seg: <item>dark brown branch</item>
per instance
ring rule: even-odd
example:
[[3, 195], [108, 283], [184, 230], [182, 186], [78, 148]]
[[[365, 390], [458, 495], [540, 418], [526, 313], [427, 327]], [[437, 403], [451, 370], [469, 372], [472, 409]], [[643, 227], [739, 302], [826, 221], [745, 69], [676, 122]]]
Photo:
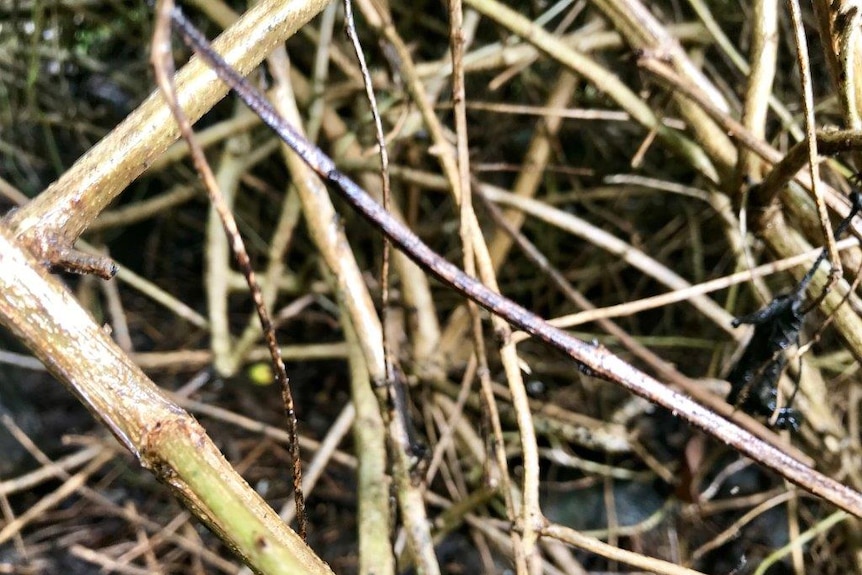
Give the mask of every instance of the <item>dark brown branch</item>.
[[356, 210], [391, 239], [394, 245], [446, 284], [507, 321], [549, 345], [563, 351], [578, 363], [579, 367], [593, 375], [615, 383], [661, 406], [809, 491], [862, 518], [862, 495], [806, 466], [726, 420], [636, 369], [601, 346], [587, 343], [551, 326], [541, 318], [503, 296], [492, 291], [434, 252], [412, 232], [388, 214], [380, 205], [355, 183], [337, 169], [333, 161], [319, 149], [299, 136], [280, 116], [263, 96], [209, 48], [207, 41], [188, 21], [178, 9], [173, 9], [172, 20], [187, 42], [268, 126], [326, 181], [330, 183]]

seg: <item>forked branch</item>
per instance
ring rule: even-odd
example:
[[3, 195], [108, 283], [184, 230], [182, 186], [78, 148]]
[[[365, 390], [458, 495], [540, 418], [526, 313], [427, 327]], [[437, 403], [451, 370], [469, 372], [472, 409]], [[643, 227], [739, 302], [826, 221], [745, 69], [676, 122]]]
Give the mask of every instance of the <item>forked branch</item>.
[[45, 364], [117, 438], [123, 446], [131, 452], [179, 497], [187, 502], [189, 508], [257, 573], [331, 573], [328, 567], [278, 516], [230, 465], [197, 421], [156, 386], [92, 319], [59, 280], [48, 273], [5, 224], [0, 223], [0, 324], [7, 328]]

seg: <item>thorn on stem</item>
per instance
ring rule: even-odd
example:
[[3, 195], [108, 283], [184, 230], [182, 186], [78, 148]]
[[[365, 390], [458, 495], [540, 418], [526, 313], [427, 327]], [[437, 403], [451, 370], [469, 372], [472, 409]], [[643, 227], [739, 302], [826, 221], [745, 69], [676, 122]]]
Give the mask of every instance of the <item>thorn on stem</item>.
[[110, 257], [86, 253], [71, 247], [67, 241], [54, 237], [48, 237], [44, 234], [40, 234], [41, 237], [31, 238], [25, 236], [21, 238], [31, 251], [42, 263], [51, 272], [63, 271], [81, 275], [95, 275], [101, 279], [110, 280], [117, 274], [119, 268]]

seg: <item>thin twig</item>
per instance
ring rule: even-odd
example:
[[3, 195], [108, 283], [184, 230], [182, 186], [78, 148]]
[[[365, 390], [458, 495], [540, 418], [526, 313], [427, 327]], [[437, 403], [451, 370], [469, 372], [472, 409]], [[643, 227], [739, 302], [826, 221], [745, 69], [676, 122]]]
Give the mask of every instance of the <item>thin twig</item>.
[[[382, 339], [382, 327], [360, 269], [343, 229], [337, 225], [338, 217], [324, 182], [285, 144], [283, 148], [284, 159], [297, 184], [308, 229], [328, 269], [333, 274], [337, 297], [348, 311], [349, 322], [344, 322], [345, 333], [349, 323], [362, 336], [356, 338], [356, 344], [361, 348], [367, 375], [375, 391], [386, 391], [386, 372]], [[363, 462], [379, 470], [385, 466], [385, 449], [387, 440], [396, 445], [392, 450], [392, 473], [402, 519], [418, 564], [426, 573], [436, 573], [437, 569], [427, 513], [423, 499], [423, 490], [412, 481], [411, 444], [403, 417], [395, 416], [384, 394], [374, 393], [378, 405], [375, 411], [387, 419], [386, 426], [369, 425], [362, 437], [363, 441], [359, 448], [363, 450]], [[301, 119], [292, 87], [286, 50], [279, 48], [270, 57], [270, 67], [275, 87], [275, 107], [290, 122], [300, 125]], [[381, 499], [379, 490], [369, 489], [368, 474], [363, 477], [363, 497], [371, 497], [370, 506], [375, 508], [378, 525], [368, 536], [382, 542], [381, 535], [388, 530], [388, 513], [380, 514], [381, 509], [388, 509], [388, 499]], [[367, 408], [365, 392], [372, 389], [367, 387], [362, 396], [354, 395]], [[359, 420], [364, 420], [368, 413], [358, 413]], [[354, 346], [350, 344], [352, 365]], [[387, 517], [384, 524], [379, 522], [382, 517]]]
[[202, 150], [195, 140], [191, 125], [179, 104], [173, 82], [174, 65], [172, 57], [170, 31], [171, 16], [174, 11], [173, 0], [158, 0], [151, 56], [157, 82], [178, 124], [183, 137], [188, 144], [196, 168], [203, 180], [211, 201], [221, 219], [238, 264], [245, 276], [258, 313], [277, 380], [281, 388], [287, 419], [287, 429], [291, 439], [289, 448], [299, 535], [305, 541], [307, 528], [302, 489], [302, 472], [297, 427], [297, 418], [289, 382], [271, 320], [247, 252], [230, 209], [226, 204], [210, 167]]
[[[535, 547], [537, 538], [536, 527], [541, 514], [538, 500], [539, 466], [534, 427], [530, 419], [525, 397], [518, 412], [527, 414], [525, 419], [519, 417], [519, 426], [524, 462], [524, 476], [520, 514], [515, 504], [510, 485], [510, 478], [498, 410], [491, 389], [490, 373], [479, 309], [474, 302], [468, 301], [468, 310], [470, 315], [475, 355], [478, 361], [479, 375], [493, 433], [493, 451], [501, 479], [501, 487], [508, 517], [522, 528], [510, 531], [516, 572], [520, 575], [527, 575], [528, 567], [536, 564]], [[463, 8], [460, 0], [449, 0], [448, 5], [452, 67], [452, 98], [454, 110], [456, 139], [457, 185], [460, 214], [459, 227], [463, 250], [464, 271], [468, 276], [475, 277], [479, 249], [484, 241], [478, 229], [472, 225], [475, 218], [470, 177], [470, 163], [467, 121], [465, 104], [466, 94], [463, 60], [464, 51]], [[513, 399], [520, 399], [518, 390], [523, 390], [517, 358], [510, 342], [508, 325], [503, 324], [500, 331], [503, 347], [500, 351], [507, 377], [512, 384]], [[483, 277], [494, 275], [490, 265], [488, 270]]]
[[703, 575], [702, 573], [685, 567], [618, 548], [591, 537], [586, 536], [576, 530], [557, 524], [552, 523], [541, 529], [541, 534], [547, 537], [551, 537], [587, 551], [640, 568], [646, 571], [668, 575]]
[[811, 179], [811, 189], [818, 212], [821, 229], [826, 240], [829, 261], [832, 267], [829, 276], [829, 280], [823, 291], [828, 291], [843, 275], [842, 263], [839, 256], [820, 184], [817, 145], [815, 133], [816, 125], [814, 114], [813, 92], [808, 55], [808, 51], [801, 11], [798, 0], [788, 0], [788, 4], [792, 21], [803, 94], [803, 108], [805, 116], [805, 127], [808, 150], [808, 161]]
[[[383, 207], [387, 212], [391, 211], [391, 196], [389, 170], [389, 158], [382, 123], [372, 82], [361, 45], [356, 31], [351, 0], [344, 0], [345, 16], [345, 32], [352, 45], [360, 69], [367, 100], [370, 108], [373, 119], [380, 163], [380, 176]], [[396, 380], [393, 363], [395, 359], [392, 353], [391, 344], [386, 327], [390, 302], [390, 265], [391, 243], [388, 238], [384, 238], [380, 276], [381, 280], [381, 322], [384, 327], [382, 331], [382, 341], [384, 352], [384, 361], [387, 387], [404, 384]], [[400, 392], [390, 389], [389, 394]]]

